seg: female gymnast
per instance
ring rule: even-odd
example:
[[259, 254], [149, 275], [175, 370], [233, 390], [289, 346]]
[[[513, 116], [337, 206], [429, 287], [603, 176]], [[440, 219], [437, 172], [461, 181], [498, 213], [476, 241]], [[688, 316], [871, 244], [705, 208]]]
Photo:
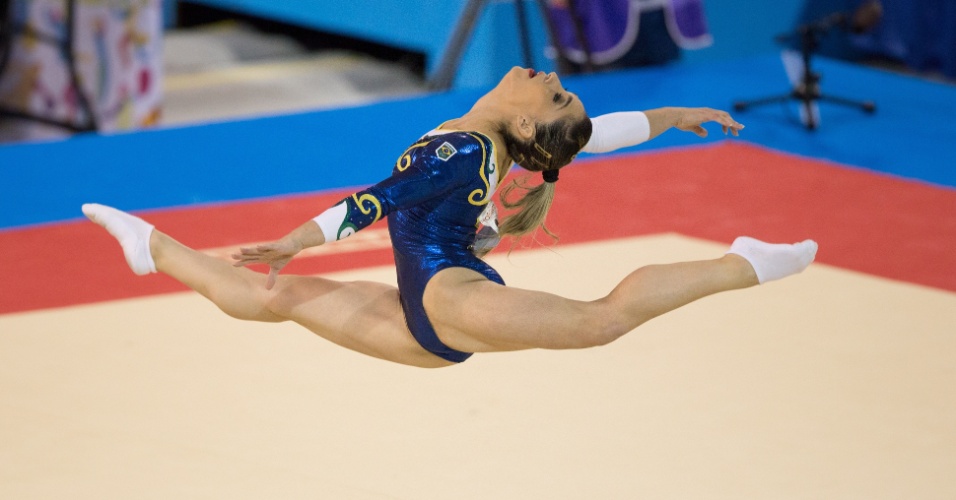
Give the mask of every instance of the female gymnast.
[[[713, 260], [646, 266], [633, 271], [606, 296], [594, 301], [571, 300], [548, 293], [508, 287], [481, 256], [497, 242], [498, 234], [519, 237], [542, 228], [560, 170], [580, 151], [600, 153], [640, 143], [673, 128], [707, 136], [703, 124], [714, 122], [735, 136], [743, 127], [726, 112], [705, 108], [663, 108], [642, 112], [620, 112], [589, 119], [579, 98], [563, 88], [558, 76], [515, 67], [464, 116], [446, 122], [414, 143], [401, 155], [388, 179], [348, 197], [274, 242], [240, 250], [232, 264], [186, 247], [138, 217], [98, 204], [84, 204], [83, 212], [118, 240], [134, 273], [164, 272], [208, 298], [228, 315], [241, 319], [270, 322], [293, 321], [337, 344], [371, 356], [418, 367], [442, 367], [462, 362], [474, 353], [540, 348], [551, 349], [583, 348], [607, 344], [653, 318], [713, 293], [748, 287], [801, 272], [815, 257], [817, 246], [811, 239], [795, 244], [770, 244], [746, 237], [736, 239], [726, 254]], [[397, 270], [398, 288], [374, 282], [337, 282], [322, 277], [279, 275], [279, 271], [301, 250], [344, 238], [387, 216]], [[515, 212], [499, 222], [492, 196], [514, 163], [543, 175], [543, 182], [531, 188], [513, 182], [501, 192], [501, 204]], [[243, 268], [254, 263], [270, 266], [268, 276]]]

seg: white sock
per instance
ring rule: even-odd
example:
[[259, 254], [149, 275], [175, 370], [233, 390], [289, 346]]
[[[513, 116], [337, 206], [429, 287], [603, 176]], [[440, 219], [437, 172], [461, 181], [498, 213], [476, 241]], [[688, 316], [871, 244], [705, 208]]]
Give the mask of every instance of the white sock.
[[104, 228], [119, 241], [128, 264], [135, 274], [142, 275], [156, 272], [155, 264], [151, 255], [149, 247], [149, 242], [154, 226], [137, 217], [113, 208], [98, 204], [83, 204], [82, 209], [83, 213], [91, 220]]
[[794, 244], [770, 244], [748, 237], [738, 237], [733, 243], [728, 253], [736, 254], [746, 259], [754, 269], [761, 284], [786, 277], [804, 271], [814, 259], [818, 248], [817, 242], [808, 240]]

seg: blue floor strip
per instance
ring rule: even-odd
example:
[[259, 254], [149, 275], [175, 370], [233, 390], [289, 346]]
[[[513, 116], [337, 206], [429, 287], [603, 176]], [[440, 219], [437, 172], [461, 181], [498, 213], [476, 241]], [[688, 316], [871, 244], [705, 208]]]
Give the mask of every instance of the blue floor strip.
[[[0, 146], [0, 230], [79, 218], [79, 204], [92, 201], [138, 210], [269, 197], [370, 184], [388, 175], [396, 158], [416, 138], [442, 122], [465, 113], [482, 92], [458, 91], [347, 109], [307, 113], [219, 124], [102, 136], [92, 135], [59, 142]], [[822, 103], [822, 125], [818, 131], [807, 131], [798, 123], [795, 104], [762, 107], [734, 115], [747, 126], [740, 139], [775, 149], [956, 188], [956, 170], [950, 157], [955, 143], [956, 87], [833, 61], [814, 61], [821, 74], [823, 91], [838, 96], [876, 101], [879, 110], [871, 116], [851, 108]], [[670, 66], [566, 78], [565, 86], [580, 95], [590, 114], [665, 106], [706, 106], [730, 110], [733, 101], [787, 92], [790, 88], [778, 57], [763, 56], [749, 59], [702, 64], [678, 63]], [[726, 140], [714, 127], [705, 141], [692, 134], [670, 131], [653, 142], [620, 153], [690, 145]]]

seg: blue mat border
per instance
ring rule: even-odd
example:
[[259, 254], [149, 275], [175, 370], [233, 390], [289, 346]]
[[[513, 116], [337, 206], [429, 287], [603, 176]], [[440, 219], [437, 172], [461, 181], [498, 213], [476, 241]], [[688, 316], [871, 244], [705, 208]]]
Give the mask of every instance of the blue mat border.
[[[102, 136], [90, 135], [59, 142], [0, 146], [0, 230], [79, 218], [79, 204], [92, 201], [138, 210], [252, 199], [366, 185], [387, 176], [397, 156], [420, 135], [445, 120], [465, 113], [483, 90], [461, 90], [359, 107], [208, 125]], [[823, 75], [823, 91], [836, 95], [877, 101], [878, 111], [872, 116], [844, 106], [821, 104], [823, 122], [819, 131], [807, 131], [797, 122], [796, 104], [767, 106], [734, 115], [748, 127], [739, 139], [778, 150], [949, 187], [956, 187], [956, 169], [947, 157], [956, 143], [956, 87], [820, 58], [816, 65]], [[580, 95], [591, 115], [668, 105], [701, 106], [730, 109], [735, 100], [784, 93], [790, 88], [778, 56], [759, 57], [705, 64], [687, 64], [566, 78], [566, 87]], [[727, 139], [713, 127], [707, 140], [673, 130], [647, 144], [621, 151], [617, 154], [707, 143]]]

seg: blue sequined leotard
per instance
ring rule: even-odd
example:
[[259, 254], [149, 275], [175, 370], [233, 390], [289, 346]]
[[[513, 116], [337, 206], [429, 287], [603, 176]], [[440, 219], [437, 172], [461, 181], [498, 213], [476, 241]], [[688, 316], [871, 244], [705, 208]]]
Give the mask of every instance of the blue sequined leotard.
[[503, 285], [503, 281], [496, 271], [472, 253], [479, 218], [488, 206], [497, 184], [498, 177], [493, 142], [486, 136], [473, 132], [451, 132], [433, 131], [408, 148], [396, 163], [391, 177], [344, 200], [340, 205], [346, 220], [337, 231], [337, 240], [376, 221], [386, 214], [394, 253], [401, 304], [409, 330], [422, 347], [440, 357], [453, 362], [461, 362], [472, 355], [443, 345], [424, 311], [423, 296], [426, 285], [439, 271], [451, 267], [463, 267], [476, 271], [490, 280]]

